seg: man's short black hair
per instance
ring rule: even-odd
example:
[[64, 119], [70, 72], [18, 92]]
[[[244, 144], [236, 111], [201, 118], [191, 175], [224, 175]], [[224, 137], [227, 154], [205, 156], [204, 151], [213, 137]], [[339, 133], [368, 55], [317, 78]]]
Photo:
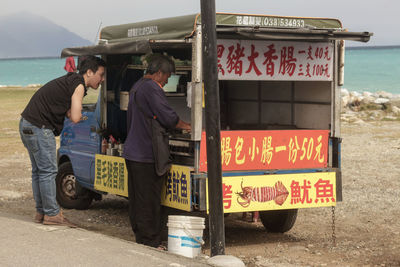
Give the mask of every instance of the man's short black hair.
[[153, 74], [159, 71], [163, 73], [174, 73], [175, 71], [175, 65], [172, 59], [169, 57], [165, 55], [159, 54], [154, 54], [149, 57], [148, 61], [148, 66], [146, 70], [146, 74]]
[[78, 64], [78, 66], [79, 74], [84, 75], [89, 69], [93, 71], [94, 73], [97, 72], [97, 71], [100, 65], [101, 66], [106, 67], [106, 62], [102, 59], [98, 57], [94, 56], [83, 56]]

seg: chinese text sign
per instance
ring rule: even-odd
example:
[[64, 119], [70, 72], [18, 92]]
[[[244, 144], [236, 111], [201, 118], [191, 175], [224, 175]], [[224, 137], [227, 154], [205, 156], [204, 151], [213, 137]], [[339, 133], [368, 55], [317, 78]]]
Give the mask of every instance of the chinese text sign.
[[100, 191], [106, 192], [119, 195], [128, 197], [128, 173], [125, 164], [124, 158], [95, 154], [95, 175], [94, 188]]
[[[223, 171], [246, 170], [288, 169], [313, 168], [322, 168], [327, 167], [328, 157], [328, 146], [329, 130], [284, 130], [282, 131], [221, 131], [221, 158]], [[207, 164], [206, 141], [205, 133], [203, 131], [201, 140], [200, 153], [200, 171], [207, 171]]]
[[236, 40], [226, 39], [217, 39], [217, 46], [218, 68], [219, 73], [218, 78], [221, 80], [301, 80], [328, 81], [332, 81], [333, 55], [333, 44], [321, 42], [317, 43], [277, 41]]
[[161, 198], [161, 204], [165, 206], [187, 211], [191, 211], [191, 176], [190, 174], [191, 168], [183, 166], [176, 165], [172, 165], [171, 169], [165, 179], [162, 187]]
[[236, 212], [284, 209], [292, 209], [331, 206], [336, 206], [336, 172], [317, 172], [315, 173], [303, 173], [289, 174], [269, 175], [245, 176], [223, 177], [223, 183], [222, 187], [223, 197], [223, 205], [225, 213]]

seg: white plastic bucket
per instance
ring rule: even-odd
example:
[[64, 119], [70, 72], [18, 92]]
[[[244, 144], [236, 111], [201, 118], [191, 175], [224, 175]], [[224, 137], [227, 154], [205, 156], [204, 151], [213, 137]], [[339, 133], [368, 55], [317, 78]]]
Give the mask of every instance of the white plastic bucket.
[[204, 218], [191, 216], [185, 216], [169, 215], [167, 224], [168, 228], [168, 250], [169, 252], [184, 256], [193, 258], [200, 254], [201, 250], [201, 245], [205, 244], [202, 238], [205, 227]]

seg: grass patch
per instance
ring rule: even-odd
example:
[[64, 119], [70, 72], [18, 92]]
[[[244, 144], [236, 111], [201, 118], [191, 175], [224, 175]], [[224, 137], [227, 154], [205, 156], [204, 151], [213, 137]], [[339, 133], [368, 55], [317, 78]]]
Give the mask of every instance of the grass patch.
[[359, 108], [358, 106], [358, 111], [362, 111], [377, 110], [381, 110], [383, 109], [381, 104], [367, 103], [369, 104], [360, 104]]
[[382, 121], [397, 121], [395, 122], [400, 121], [400, 117], [396, 116], [398, 117], [391, 118], [387, 118], [387, 117], [382, 118]]
[[[26, 106], [30, 99], [37, 90], [28, 88], [27, 89], [15, 88], [2, 88], [0, 91], [0, 114], [2, 115], [0, 118], [0, 135], [2, 143], [11, 141], [9, 139], [15, 138], [14, 135], [19, 138], [18, 130], [19, 124], [20, 115]], [[17, 134], [13, 133], [17, 132]]]
[[[0, 118], [0, 143], [8, 145], [0, 147], [0, 152], [7, 152], [9, 149], [9, 145], [22, 145], [19, 134], [19, 125], [20, 115], [38, 88], [12, 87], [8, 87], [4, 88], [0, 88], [0, 114], [2, 115]], [[97, 102], [98, 96], [100, 89], [97, 90], [89, 89], [86, 96], [83, 102], [88, 104]]]
[[10, 89], [6, 88], [8, 89], [1, 89], [0, 92], [0, 97], [1, 113], [4, 119], [4, 113], [21, 113], [29, 101], [30, 99], [36, 91], [35, 89]]

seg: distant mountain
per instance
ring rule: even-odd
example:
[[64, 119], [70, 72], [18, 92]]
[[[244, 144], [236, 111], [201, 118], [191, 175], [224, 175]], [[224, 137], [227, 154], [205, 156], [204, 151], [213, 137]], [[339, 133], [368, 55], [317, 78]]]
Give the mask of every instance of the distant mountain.
[[59, 26], [47, 19], [27, 12], [23, 12], [12, 15], [0, 17], [0, 58], [44, 57], [56, 57], [60, 56], [62, 49], [66, 47], [91, 45], [92, 43], [69, 31], [66, 28]]

